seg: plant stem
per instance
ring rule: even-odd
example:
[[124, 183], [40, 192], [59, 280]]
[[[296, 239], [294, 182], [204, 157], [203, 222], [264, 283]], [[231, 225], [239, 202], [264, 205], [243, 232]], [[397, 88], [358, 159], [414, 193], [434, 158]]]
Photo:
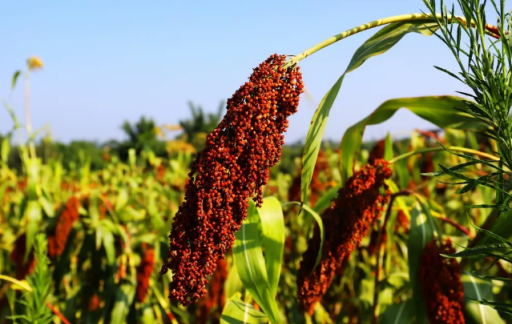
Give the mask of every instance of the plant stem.
[[29, 103], [30, 85], [30, 81], [29, 77], [30, 73], [30, 69], [29, 68], [25, 74], [25, 91], [24, 95], [25, 105], [25, 114], [26, 130], [29, 137], [29, 148], [31, 157], [34, 159], [36, 158], [36, 152], [34, 143], [30, 139], [30, 137], [32, 133], [32, 128], [30, 114]]
[[53, 305], [48, 302], [46, 304], [49, 309], [65, 324], [71, 324]]
[[443, 222], [444, 222], [451, 225], [467, 235], [472, 239], [474, 239], [474, 235], [472, 235], [470, 231], [465, 227], [459, 224], [452, 220], [445, 217], [436, 217], [439, 219]]
[[[393, 23], [423, 20], [432, 20], [434, 23], [434, 16], [430, 14], [418, 13], [414, 13], [412, 14], [407, 14], [388, 17], [370, 22], [345, 31], [335, 35], [317, 44], [298, 55], [291, 58], [284, 66], [287, 67], [297, 63], [303, 59], [328, 46], [333, 44], [338, 41], [360, 32], [381, 26]], [[495, 38], [500, 38], [497, 27], [486, 23], [486, 33]], [[466, 21], [463, 17], [457, 16], [453, 16], [448, 19], [457, 21], [467, 25]], [[441, 20], [442, 15], [438, 13], [437, 17]], [[474, 21], [470, 25], [475, 26]]]
[[441, 151], [448, 149], [449, 150], [463, 152], [477, 155], [488, 158], [495, 161], [499, 161], [500, 158], [490, 154], [467, 148], [454, 146], [450, 146], [445, 148], [443, 147], [438, 147], [422, 149], [405, 153], [394, 158], [389, 161], [390, 164], [394, 163], [401, 160], [409, 157], [413, 155], [426, 153], [430, 152], [434, 152]]
[[393, 204], [396, 198], [402, 196], [410, 195], [412, 192], [408, 190], [403, 190], [393, 194], [392, 193], [390, 200], [383, 224], [379, 231], [377, 243], [376, 268], [374, 282], [374, 288], [373, 307], [371, 324], [377, 324], [377, 321], [379, 309], [378, 305], [379, 297], [379, 291], [378, 287], [381, 270], [381, 266], [380, 262], [382, 249], [381, 250], [382, 239], [383, 233], [386, 229], [389, 218], [391, 214]]

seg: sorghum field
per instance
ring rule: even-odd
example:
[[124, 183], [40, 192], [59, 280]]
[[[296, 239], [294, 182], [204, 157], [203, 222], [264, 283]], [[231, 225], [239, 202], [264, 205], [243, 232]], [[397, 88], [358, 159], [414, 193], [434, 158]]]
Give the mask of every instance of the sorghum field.
[[[512, 154], [512, 70], [512, 19], [503, 0], [458, 0], [457, 15], [441, 1], [423, 0], [424, 12], [385, 18], [337, 34], [295, 56], [272, 54], [261, 62], [216, 114], [206, 115], [191, 104], [192, 118], [175, 126], [155, 127], [154, 122], [143, 118], [137, 125], [122, 125], [130, 140], [95, 152], [85, 145], [63, 147], [46, 140], [34, 141], [28, 99], [23, 127], [7, 102], [4, 106], [11, 112], [13, 128], [2, 140], [0, 154], [0, 322], [5, 323], [335, 323], [512, 323], [512, 209]], [[323, 131], [346, 74], [354, 71], [367, 60], [386, 52], [410, 33], [421, 33], [431, 42], [442, 41], [459, 64], [460, 71], [441, 70], [447, 78], [456, 78], [473, 92], [458, 95], [391, 98], [340, 134], [340, 142], [323, 140]], [[283, 142], [290, 115], [295, 114], [305, 86], [300, 71], [300, 60], [315, 60], [314, 53], [348, 37], [381, 26], [354, 54], [345, 72], [326, 93], [314, 115], [304, 144], [299, 146]], [[365, 129], [390, 119], [401, 107], [432, 123], [435, 128], [417, 130], [408, 138], [362, 142]], [[26, 69], [13, 74], [12, 87], [26, 87], [26, 99], [31, 73], [44, 67], [40, 58], [30, 57]], [[157, 139], [171, 129], [182, 129], [183, 136], [165, 142]], [[19, 132], [28, 132], [28, 142], [15, 141]]]

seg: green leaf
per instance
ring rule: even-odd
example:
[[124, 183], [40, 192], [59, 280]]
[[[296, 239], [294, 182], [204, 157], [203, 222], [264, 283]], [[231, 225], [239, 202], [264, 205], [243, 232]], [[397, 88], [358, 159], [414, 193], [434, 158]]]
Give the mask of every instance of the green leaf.
[[115, 296], [115, 302], [111, 313], [112, 319], [111, 323], [126, 323], [126, 318], [128, 314], [135, 295], [135, 285], [129, 281], [122, 283], [120, 287], [119, 287]]
[[489, 324], [491, 323], [496, 324], [505, 323], [503, 319], [499, 316], [498, 312], [490, 307], [480, 304], [473, 300], [484, 300], [493, 301], [494, 299], [492, 292], [492, 281], [476, 277], [468, 273], [464, 273], [461, 277], [464, 289], [464, 295], [466, 303], [466, 316], [469, 323], [479, 323]]
[[487, 245], [483, 245], [471, 248], [468, 248], [460, 252], [459, 252], [452, 254], [440, 254], [446, 257], [454, 258], [461, 257], [471, 257], [475, 258], [484, 256], [489, 252], [493, 252], [499, 250], [512, 250], [510, 246], [505, 244], [485, 244]]
[[315, 265], [312, 269], [312, 272], [320, 262], [321, 261], [323, 248], [325, 232], [324, 231], [323, 222], [321, 216], [318, 214], [312, 209], [307, 205], [303, 205], [303, 208], [312, 216], [313, 216], [319, 227], [320, 235], [320, 242], [319, 249], [315, 263]]
[[45, 196], [41, 195], [39, 198], [39, 202], [43, 209], [45, 213], [48, 217], [54, 217], [55, 213], [53, 206], [48, 200]]
[[426, 319], [426, 310], [419, 277], [420, 259], [424, 246], [433, 239], [433, 231], [432, 226], [418, 201], [416, 201], [411, 212], [411, 217], [408, 247], [409, 275], [413, 290], [413, 299], [416, 317], [418, 319]]
[[482, 229], [475, 225], [471, 223], [473, 227], [477, 228], [481, 232], [482, 232], [486, 235], [477, 242], [476, 246], [499, 242], [512, 246], [511, 239], [512, 241], [512, 231], [510, 230], [512, 227], [512, 212], [510, 209], [507, 213], [503, 213], [494, 223], [489, 230]]
[[96, 227], [100, 220], [100, 214], [99, 210], [100, 202], [100, 193], [99, 189], [95, 189], [91, 191], [90, 202], [89, 211], [89, 215], [91, 219], [91, 224], [93, 228]]
[[220, 324], [264, 324], [268, 323], [268, 318], [264, 314], [257, 310], [251, 305], [242, 301], [240, 298], [240, 294], [238, 294], [229, 299], [222, 313], [221, 320]]
[[301, 203], [306, 202], [308, 188], [311, 181], [321, 144], [323, 132], [326, 126], [330, 110], [338, 93], [344, 78], [345, 74], [343, 74], [334, 85], [326, 94], [315, 112], [307, 135], [303, 153], [302, 162], [301, 187]]
[[347, 68], [334, 85], [326, 94], [314, 114], [308, 132], [304, 149], [302, 164], [301, 187], [301, 203], [307, 200], [307, 190], [311, 181], [324, 131], [330, 111], [337, 96], [343, 82], [345, 75], [359, 67], [369, 58], [375, 56], [385, 53], [401, 40], [407, 34], [413, 32], [429, 36], [433, 34], [427, 27], [433, 30], [437, 29], [437, 24], [429, 20], [418, 20], [416, 21], [392, 23], [382, 29], [364, 43], [354, 54]]
[[26, 280], [21, 281], [12, 277], [0, 274], [0, 280], [5, 280], [10, 282], [16, 286], [13, 286], [13, 289], [16, 289], [18, 287], [22, 289], [30, 292], [33, 291], [32, 287], [30, 286]]
[[[21, 126], [18, 119], [11, 106], [5, 101], [3, 101], [4, 105], [8, 112], [13, 122], [15, 130], [21, 127]], [[21, 148], [25, 149], [27, 148], [23, 145], [21, 145], [20, 150]]]
[[393, 148], [393, 142], [391, 136], [388, 131], [388, 133], [385, 140], [384, 154], [384, 158], [386, 161], [390, 161], [394, 157]]
[[26, 242], [26, 246], [24, 260], [28, 260], [28, 257], [32, 249], [33, 243], [38, 232], [40, 228], [40, 222], [42, 218], [41, 206], [38, 201], [29, 200], [26, 207], [25, 212], [25, 217], [27, 224]]
[[104, 248], [107, 258], [108, 263], [112, 266], [115, 262], [115, 255], [114, 236], [112, 232], [112, 229], [107, 226], [103, 221], [98, 227], [96, 233], [96, 248], [98, 249], [101, 242]]
[[15, 87], [17, 82], [18, 77], [21, 75], [21, 71], [19, 70], [17, 70], [14, 74], [12, 78], [11, 86], [11, 90], [14, 90]]
[[10, 150], [10, 144], [11, 136], [9, 133], [9, 135], [5, 137], [2, 141], [1, 145], [0, 154], [1, 161], [2, 161], [7, 164]]
[[407, 324], [411, 323], [414, 316], [414, 304], [412, 299], [407, 299], [407, 300], [387, 307], [382, 317], [381, 324]]
[[279, 313], [275, 297], [272, 291], [269, 281], [262, 249], [262, 243], [260, 239], [260, 233], [259, 229], [260, 221], [254, 202], [250, 200], [246, 219], [243, 223], [239, 231], [236, 232], [236, 240], [233, 249], [233, 255], [238, 273], [243, 284], [273, 323], [279, 323]]
[[276, 295], [280, 276], [284, 247], [285, 236], [284, 233], [285, 228], [284, 223], [284, 218], [281, 204], [277, 198], [273, 197], [266, 197], [263, 201], [262, 207], [258, 208], [258, 212], [262, 227], [262, 242], [265, 249], [264, 254], [266, 268], [269, 282], [272, 294]]
[[224, 284], [224, 288], [225, 296], [228, 298], [232, 298], [235, 293], [240, 292], [242, 291], [243, 287], [243, 285], [238, 274], [235, 263], [234, 262], [229, 270], [228, 276]]
[[472, 129], [482, 129], [484, 125], [471, 116], [458, 110], [466, 107], [465, 99], [460, 97], [450, 96], [427, 96], [423, 97], [400, 98], [388, 100], [382, 104], [367, 117], [348, 128], [343, 137], [340, 146], [340, 154], [342, 181], [346, 181], [352, 174], [355, 160], [357, 157], [357, 152], [361, 149], [362, 140], [366, 126], [379, 124], [385, 122], [395, 114], [400, 109], [404, 107], [416, 115], [428, 121], [441, 128]]
[[340, 188], [340, 186], [336, 186], [323, 193], [321, 198], [318, 200], [313, 208], [314, 211], [319, 214], [321, 213], [330, 206], [332, 200], [338, 196], [338, 192]]
[[127, 188], [123, 188], [119, 190], [119, 192], [115, 205], [115, 211], [118, 212], [127, 205], [129, 198], [129, 194]]

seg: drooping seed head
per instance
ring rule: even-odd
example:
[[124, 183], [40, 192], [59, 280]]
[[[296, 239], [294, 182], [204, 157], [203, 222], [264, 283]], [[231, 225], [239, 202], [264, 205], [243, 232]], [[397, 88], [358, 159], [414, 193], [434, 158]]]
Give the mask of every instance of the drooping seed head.
[[204, 295], [208, 277], [216, 268], [217, 262], [234, 243], [236, 232], [245, 218], [248, 206], [248, 199], [252, 197], [259, 207], [262, 202], [262, 187], [266, 184], [269, 174], [269, 169], [279, 161], [283, 143], [283, 133], [287, 130], [288, 124], [287, 118], [298, 110], [299, 96], [303, 88], [301, 74], [298, 67], [283, 68], [285, 56], [272, 55], [255, 69], [247, 82], [239, 88], [227, 102], [227, 112], [218, 126], [207, 136], [205, 148], [198, 153], [195, 160], [192, 164], [184, 201], [175, 216], [172, 230], [169, 236], [170, 240], [169, 260], [162, 266], [161, 274], [172, 270], [173, 277], [170, 286], [170, 299], [185, 305], [196, 302]]

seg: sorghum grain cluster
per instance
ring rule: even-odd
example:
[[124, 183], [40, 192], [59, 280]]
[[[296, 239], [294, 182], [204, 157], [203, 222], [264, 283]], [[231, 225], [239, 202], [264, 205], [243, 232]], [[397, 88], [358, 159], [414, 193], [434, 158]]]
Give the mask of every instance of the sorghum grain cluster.
[[52, 234], [48, 236], [48, 254], [50, 258], [54, 258], [58, 257], [63, 253], [66, 246], [67, 241], [73, 225], [75, 221], [79, 220], [79, 215], [80, 201], [75, 197], [71, 197], [67, 202], [65, 208], [60, 215], [58, 219], [57, 224]]
[[207, 277], [214, 272], [217, 262], [234, 243], [235, 235], [246, 216], [248, 205], [248, 198], [252, 197], [259, 207], [262, 202], [262, 187], [266, 184], [270, 168], [280, 160], [284, 134], [287, 129], [289, 116], [297, 111], [299, 96], [303, 88], [301, 74], [297, 67], [284, 68], [285, 56], [272, 55], [255, 69], [247, 82], [239, 88], [227, 102], [227, 112], [220, 124], [208, 135], [205, 148], [199, 153], [192, 164], [184, 201], [175, 216], [172, 230], [169, 236], [170, 240], [169, 261], [162, 266], [161, 274], [172, 270], [173, 277], [170, 286], [170, 299], [185, 305], [197, 302], [206, 292]]
[[144, 244], [144, 249], [142, 257], [141, 262], [137, 268], [136, 278], [137, 280], [137, 297], [140, 302], [144, 302], [146, 298], [149, 286], [149, 282], [153, 269], [155, 262], [155, 258], [154, 249], [150, 248], [146, 248]]
[[385, 160], [376, 160], [374, 164], [365, 166], [348, 179], [344, 186], [338, 192], [338, 197], [332, 202], [330, 207], [321, 215], [324, 224], [325, 236], [321, 262], [317, 267], [313, 269], [319, 248], [320, 238], [319, 227], [315, 226], [313, 237], [308, 244], [308, 248], [303, 257], [297, 278], [298, 290], [298, 298], [302, 308], [312, 315], [314, 306], [326, 292], [336, 273], [342, 273], [342, 268], [347, 262], [354, 249], [361, 244], [361, 240], [368, 234], [370, 227], [380, 216], [385, 205], [389, 200], [390, 193], [384, 181], [390, 178], [392, 172]]
[[384, 157], [385, 151], [385, 140], [383, 139], [377, 142], [369, 153], [368, 162], [368, 164], [373, 164], [376, 160], [385, 158]]
[[16, 264], [16, 279], [23, 279], [34, 271], [36, 264], [36, 262], [33, 249], [32, 248], [27, 259], [25, 262], [26, 242], [27, 238], [25, 233], [24, 233], [16, 239], [14, 244], [14, 248], [10, 256], [10, 260]]
[[436, 241], [432, 241], [425, 245], [421, 256], [419, 273], [421, 286], [427, 307], [427, 315], [431, 324], [443, 323], [450, 324], [461, 324], [465, 323], [464, 314], [464, 292], [460, 277], [461, 273], [460, 267], [456, 260], [452, 258], [445, 258], [439, 254], [451, 254], [456, 252], [452, 245], [451, 240], [446, 239], [440, 247], [436, 246]]

